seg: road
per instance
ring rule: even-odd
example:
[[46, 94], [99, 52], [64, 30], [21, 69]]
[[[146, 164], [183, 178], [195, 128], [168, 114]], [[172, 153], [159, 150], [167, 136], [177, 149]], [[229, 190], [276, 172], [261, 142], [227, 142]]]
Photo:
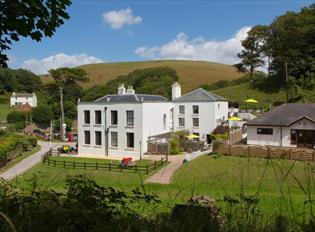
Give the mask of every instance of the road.
[[[0, 174], [0, 178], [2, 178], [6, 180], [11, 180], [16, 177], [22, 174], [40, 162], [41, 162], [41, 159], [42, 155], [50, 149], [50, 143], [48, 142], [39, 141], [38, 143], [41, 147], [40, 151], [39, 151], [28, 157], [24, 159], [20, 162], [15, 165], [6, 171]], [[58, 143], [53, 143], [52, 146], [56, 146], [57, 144]]]

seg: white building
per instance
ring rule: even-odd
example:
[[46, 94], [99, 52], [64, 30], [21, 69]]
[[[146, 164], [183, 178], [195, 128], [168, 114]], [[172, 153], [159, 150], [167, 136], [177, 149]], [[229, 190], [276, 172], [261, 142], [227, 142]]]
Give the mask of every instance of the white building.
[[78, 155], [92, 157], [108, 156], [112, 158], [121, 158], [125, 156], [129, 156], [138, 159], [147, 151], [147, 145], [148, 137], [168, 132], [180, 130], [188, 130], [192, 133], [198, 134], [202, 140], [206, 141], [207, 135], [212, 132], [214, 128], [227, 118], [228, 110], [228, 103], [225, 99], [203, 89], [198, 89], [181, 96], [181, 86], [176, 82], [172, 87], [172, 102], [161, 96], [141, 94], [136, 94], [134, 89], [130, 87], [126, 90], [123, 85], [119, 86], [117, 95], [108, 95], [98, 99], [93, 102], [79, 102], [78, 107]]
[[32, 107], [36, 107], [37, 105], [37, 97], [35, 93], [17, 93], [13, 92], [10, 98], [10, 106], [13, 107], [27, 104]]
[[268, 112], [257, 118], [247, 122], [247, 144], [276, 146], [291, 147], [304, 147], [313, 148], [315, 144], [315, 104], [292, 103], [290, 104], [284, 104]]

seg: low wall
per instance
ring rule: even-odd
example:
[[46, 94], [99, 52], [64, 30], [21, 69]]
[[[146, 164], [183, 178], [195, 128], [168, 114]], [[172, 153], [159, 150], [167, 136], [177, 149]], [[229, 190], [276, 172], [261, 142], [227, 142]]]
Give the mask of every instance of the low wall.
[[214, 148], [214, 152], [220, 154], [235, 156], [241, 156], [262, 158], [283, 159], [302, 161], [314, 161], [315, 157], [315, 151], [312, 149], [295, 148], [275, 147], [255, 145], [241, 145], [239, 144], [229, 145], [225, 143], [220, 143]]

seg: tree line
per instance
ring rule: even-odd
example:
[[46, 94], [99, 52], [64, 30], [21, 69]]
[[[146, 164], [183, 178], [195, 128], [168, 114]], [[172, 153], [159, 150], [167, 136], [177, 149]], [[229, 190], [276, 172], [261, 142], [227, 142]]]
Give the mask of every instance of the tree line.
[[258, 70], [263, 70], [267, 73], [271, 84], [287, 90], [287, 101], [297, 101], [303, 99], [303, 89], [313, 89], [315, 85], [315, 29], [314, 25], [315, 21], [315, 3], [307, 7], [303, 7], [299, 12], [294, 12], [290, 11], [278, 17], [270, 25], [256, 25], [249, 31], [246, 39], [242, 41], [243, 50], [238, 55], [241, 61], [233, 65], [241, 72], [247, 71], [253, 78], [253, 73]]

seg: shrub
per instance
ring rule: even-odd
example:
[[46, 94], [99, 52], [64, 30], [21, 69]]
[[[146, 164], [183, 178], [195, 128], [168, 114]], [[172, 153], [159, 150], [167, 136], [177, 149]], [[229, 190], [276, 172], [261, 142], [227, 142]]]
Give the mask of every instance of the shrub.
[[215, 134], [223, 134], [228, 133], [230, 129], [229, 126], [225, 125], [220, 125], [218, 126], [214, 129], [212, 133]]
[[37, 141], [38, 142], [36, 137], [34, 136], [30, 136], [26, 138], [26, 140], [31, 146], [35, 147], [37, 145]]
[[26, 120], [27, 113], [23, 112], [15, 111], [10, 112], [7, 116], [7, 122], [10, 123], [14, 123], [27, 121]]
[[171, 155], [175, 155], [180, 153], [180, 148], [178, 139], [174, 138], [171, 140], [170, 153]]

